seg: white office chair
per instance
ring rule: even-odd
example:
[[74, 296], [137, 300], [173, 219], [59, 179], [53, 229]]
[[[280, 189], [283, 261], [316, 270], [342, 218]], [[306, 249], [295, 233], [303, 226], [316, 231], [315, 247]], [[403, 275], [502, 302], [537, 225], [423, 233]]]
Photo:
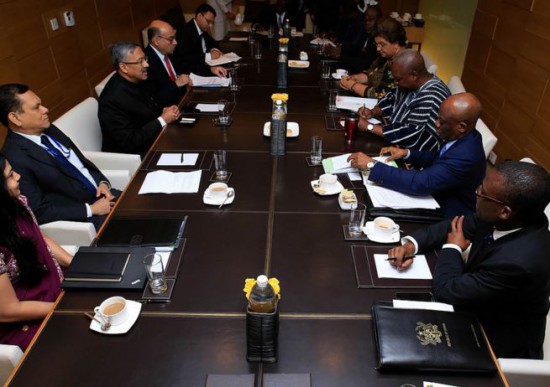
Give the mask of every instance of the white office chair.
[[23, 353], [18, 346], [12, 345], [0, 344], [0, 384], [3, 385], [6, 383], [11, 373], [18, 363]]
[[99, 83], [94, 87], [97, 97], [99, 98], [103, 90], [107, 83], [115, 73], [115, 71], [113, 71], [109, 74]]
[[465, 87], [464, 87], [460, 77], [453, 75], [449, 80], [447, 84], [450, 90], [453, 95], [456, 94], [461, 93], [466, 91]]
[[438, 67], [431, 59], [429, 55], [425, 52], [421, 52], [422, 57], [424, 58], [425, 66], [427, 70], [430, 74], [436, 75], [438, 68]]
[[54, 123], [61, 130], [75, 143], [87, 158], [95, 164], [111, 182], [113, 187], [120, 190], [124, 190], [132, 176], [140, 165], [141, 159], [139, 155], [126, 154], [105, 152], [101, 152], [102, 140], [102, 136], [101, 129], [97, 115], [98, 111], [98, 101], [91, 96], [57, 119]]
[[482, 137], [482, 141], [485, 154], [486, 158], [488, 158], [491, 152], [496, 144], [498, 140], [496, 136], [493, 133], [482, 120], [483, 119], [479, 118], [476, 124], [476, 128], [480, 133]]
[[[90, 246], [96, 235], [96, 231], [95, 227], [92, 223], [88, 222], [62, 221], [56, 221], [40, 225], [40, 230], [61, 245], [76, 246]], [[69, 249], [73, 249], [70, 246]]]
[[[543, 346], [544, 356], [543, 360], [517, 359], [502, 358], [498, 359], [503, 372], [511, 387], [520, 387], [524, 386], [535, 387], [545, 387], [550, 386], [550, 314], [546, 322], [546, 334]], [[545, 214], [550, 219], [550, 204], [545, 208]], [[519, 161], [535, 163], [531, 158], [524, 158]]]

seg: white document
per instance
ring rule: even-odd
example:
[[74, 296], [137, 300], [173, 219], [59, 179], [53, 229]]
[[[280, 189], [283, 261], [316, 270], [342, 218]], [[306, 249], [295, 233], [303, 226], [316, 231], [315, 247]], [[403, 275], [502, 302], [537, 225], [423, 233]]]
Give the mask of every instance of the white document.
[[365, 106], [370, 109], [372, 109], [377, 105], [378, 100], [374, 98], [365, 98], [346, 96], [337, 96], [336, 101], [336, 108], [341, 109], [350, 110], [356, 112], [362, 107]]
[[360, 173], [358, 172], [349, 172], [348, 175], [348, 179], [349, 177], [350, 181], [361, 181], [362, 179], [362, 177]]
[[202, 112], [213, 112], [217, 113], [218, 111], [218, 107], [217, 103], [215, 104], [202, 103], [198, 103], [196, 106], [196, 109]]
[[197, 153], [163, 153], [159, 159], [157, 163], [158, 166], [193, 166], [196, 164], [199, 154]]
[[229, 63], [238, 61], [242, 58], [235, 53], [233, 52], [229, 52], [231, 53], [226, 53], [219, 57], [219, 58], [207, 61], [205, 62], [210, 66], [218, 66]]
[[238, 42], [246, 42], [248, 41], [248, 37], [231, 37], [230, 36], [229, 41]]
[[322, 163], [324, 168], [325, 173], [338, 173], [353, 172], [357, 172], [359, 169], [351, 167], [351, 163], [347, 160], [351, 153], [347, 153], [339, 156], [330, 157], [330, 158], [323, 159]]
[[424, 279], [428, 280], [433, 278], [428, 265], [425, 255], [416, 255], [413, 263], [406, 271], [399, 271], [387, 261], [389, 255], [385, 254], [374, 254], [374, 258], [377, 272], [379, 278], [415, 279]]
[[415, 309], [434, 310], [450, 312], [454, 312], [454, 307], [450, 304], [438, 302], [423, 301], [401, 300], [393, 299], [393, 307], [401, 309]]
[[336, 46], [333, 42], [328, 39], [318, 38], [316, 38], [309, 42], [312, 45], [322, 46], [329, 45], [333, 47], [337, 47]]
[[191, 73], [189, 76], [192, 82], [193, 86], [208, 87], [228, 87], [230, 83], [230, 78], [224, 78], [216, 76], [205, 77], [201, 76]]
[[198, 193], [202, 171], [201, 170], [190, 172], [174, 172], [159, 170], [160, 171], [149, 172], [146, 176], [144, 181], [140, 189], [139, 194], [160, 193]]
[[364, 184], [371, 200], [375, 207], [388, 207], [396, 209], [416, 208], [431, 209], [435, 209], [440, 207], [436, 200], [431, 195], [425, 196], [416, 196], [408, 195], [386, 188], [375, 185], [368, 181], [366, 176], [364, 176]]
[[433, 382], [424, 381], [423, 383], [423, 387], [460, 387], [458, 386], [445, 384]]

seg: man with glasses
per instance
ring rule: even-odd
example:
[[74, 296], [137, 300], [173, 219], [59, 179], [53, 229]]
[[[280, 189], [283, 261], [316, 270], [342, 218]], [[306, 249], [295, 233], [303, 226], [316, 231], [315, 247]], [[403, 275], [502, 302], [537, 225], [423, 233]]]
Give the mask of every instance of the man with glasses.
[[210, 34], [215, 21], [216, 11], [209, 4], [202, 4], [197, 7], [194, 18], [185, 24], [184, 28], [177, 30], [176, 37], [179, 43], [176, 47], [173, 56], [178, 66], [185, 65], [186, 63], [203, 65], [207, 61], [217, 59], [223, 54], [218, 48], [218, 42], [212, 38]]
[[159, 106], [144, 86], [144, 82], [148, 79], [149, 60], [139, 45], [131, 42], [117, 42], [111, 48], [111, 55], [114, 68], [116, 72], [106, 85], [99, 99], [99, 109], [98, 114], [103, 136], [102, 150], [110, 152], [131, 153], [145, 155], [163, 128], [168, 124], [176, 121], [180, 114], [178, 107], [174, 105], [166, 107]]
[[550, 201], [550, 174], [543, 168], [534, 164], [516, 161], [505, 161], [489, 171], [483, 182], [476, 191], [476, 215], [458, 216], [413, 233], [402, 240], [403, 245], [389, 250], [388, 257], [396, 259], [389, 262], [400, 270], [406, 270], [414, 263], [414, 259], [403, 259], [421, 253], [439, 249], [433, 280], [433, 292], [436, 299], [476, 313], [487, 335], [497, 357], [543, 359], [542, 345], [544, 340], [550, 293], [550, 236], [548, 220], [544, 212]]
[[485, 174], [486, 162], [481, 136], [474, 127], [481, 113], [481, 103], [472, 93], [460, 93], [447, 98], [441, 105], [438, 118], [435, 122], [436, 131], [444, 144], [440, 151], [420, 151], [403, 149], [393, 146], [381, 149], [381, 154], [390, 154], [389, 160], [402, 159], [411, 164], [414, 169], [394, 168], [377, 161], [362, 153], [354, 153], [349, 157], [352, 167], [370, 169], [368, 179], [384, 187], [410, 195], [433, 195], [447, 218], [457, 215], [465, 215], [475, 212], [475, 189], [481, 182]]
[[210, 67], [204, 63], [192, 63], [184, 62], [174, 63], [171, 59], [178, 42], [175, 29], [167, 22], [160, 20], [154, 20], [150, 25], [148, 29], [149, 44], [144, 50], [149, 60], [148, 77], [144, 85], [159, 105], [166, 106], [173, 104], [178, 104], [181, 98], [185, 93], [185, 86], [190, 83], [189, 74], [192, 72], [200, 75], [207, 76], [213, 74], [222, 77], [227, 76], [227, 71], [221, 66]]

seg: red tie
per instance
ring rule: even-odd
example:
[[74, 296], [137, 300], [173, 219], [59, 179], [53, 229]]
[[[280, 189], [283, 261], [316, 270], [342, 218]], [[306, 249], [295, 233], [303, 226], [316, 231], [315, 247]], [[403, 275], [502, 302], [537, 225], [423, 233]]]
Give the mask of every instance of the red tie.
[[164, 60], [166, 64], [171, 80], [174, 81], [176, 80], [176, 78], [171, 65], [169, 58], [166, 56], [164, 56]]

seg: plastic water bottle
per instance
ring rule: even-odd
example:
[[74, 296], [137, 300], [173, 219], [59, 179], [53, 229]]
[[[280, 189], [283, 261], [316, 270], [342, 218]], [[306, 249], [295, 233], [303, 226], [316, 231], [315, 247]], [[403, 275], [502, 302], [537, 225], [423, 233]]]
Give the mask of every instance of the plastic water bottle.
[[249, 309], [251, 312], [262, 313], [271, 313], [275, 311], [276, 297], [277, 297], [272, 287], [268, 282], [268, 278], [264, 275], [257, 276], [257, 282], [253, 287], [250, 294], [249, 303]]
[[291, 38], [291, 27], [289, 19], [285, 19], [284, 23], [283, 24], [283, 37]]
[[288, 58], [288, 53], [283, 51], [279, 51], [278, 58], [278, 66], [277, 87], [280, 89], [286, 89], [288, 86], [288, 78], [287, 74]]

